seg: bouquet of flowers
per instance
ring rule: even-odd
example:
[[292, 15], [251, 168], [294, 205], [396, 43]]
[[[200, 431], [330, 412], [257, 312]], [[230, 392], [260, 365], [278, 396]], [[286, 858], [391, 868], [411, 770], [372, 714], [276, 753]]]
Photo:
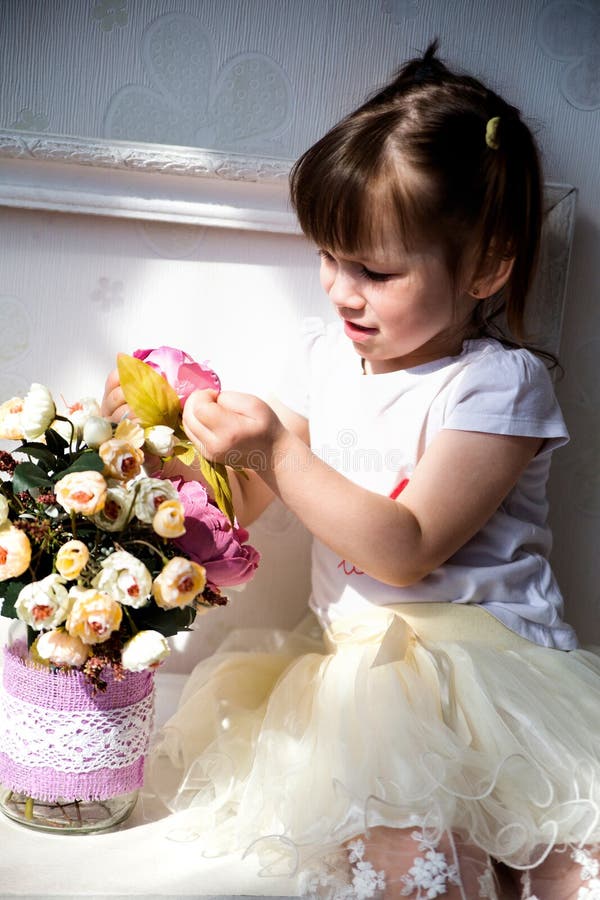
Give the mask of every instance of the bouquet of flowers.
[[[20, 441], [12, 452], [0, 451], [0, 583], [1, 615], [20, 619], [27, 625], [29, 660], [56, 668], [81, 669], [97, 691], [105, 688], [102, 673], [109, 666], [118, 679], [124, 670], [138, 671], [158, 665], [170, 653], [166, 638], [189, 628], [198, 614], [227, 602], [222, 588], [243, 584], [252, 577], [260, 556], [247, 542], [248, 534], [236, 524], [225, 467], [204, 460], [187, 440], [181, 424], [182, 407], [188, 395], [197, 388], [221, 389], [216, 373], [179, 350], [163, 347], [119, 356], [119, 378], [133, 417], [115, 424], [101, 417], [97, 402], [87, 398], [72, 406], [66, 415], [58, 415], [53, 397], [44, 385], [33, 384], [24, 399], [14, 398], [0, 405], [0, 438]], [[198, 466], [208, 490], [200, 482], [164, 477], [163, 461], [175, 458]]]

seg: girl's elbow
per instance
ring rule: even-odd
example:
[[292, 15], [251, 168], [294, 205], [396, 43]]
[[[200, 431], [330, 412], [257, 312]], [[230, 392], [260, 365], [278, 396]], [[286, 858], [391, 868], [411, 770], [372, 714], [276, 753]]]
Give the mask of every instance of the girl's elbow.
[[433, 569], [426, 566], [417, 566], [413, 564], [406, 564], [401, 566], [397, 566], [390, 567], [389, 571], [382, 573], [378, 579], [393, 587], [402, 588], [410, 587], [422, 581]]

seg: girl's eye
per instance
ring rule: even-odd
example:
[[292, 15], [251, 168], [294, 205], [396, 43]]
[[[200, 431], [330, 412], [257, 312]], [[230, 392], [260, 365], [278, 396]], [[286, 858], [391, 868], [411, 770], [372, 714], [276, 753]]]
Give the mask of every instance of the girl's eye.
[[380, 273], [370, 270], [363, 266], [361, 266], [360, 276], [366, 278], [369, 280], [375, 282], [384, 282], [388, 280], [393, 276], [387, 273]]

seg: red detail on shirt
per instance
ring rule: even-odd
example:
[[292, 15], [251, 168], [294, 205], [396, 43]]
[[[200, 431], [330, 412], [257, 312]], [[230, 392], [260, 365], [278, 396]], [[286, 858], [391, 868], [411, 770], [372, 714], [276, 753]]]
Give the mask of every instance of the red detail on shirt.
[[409, 483], [409, 478], [404, 478], [392, 491], [389, 495], [391, 499], [395, 500]]
[[358, 569], [352, 564], [347, 564], [345, 559], [342, 559], [336, 568], [343, 568], [344, 574], [347, 575], [355, 574], [358, 575], [363, 575], [364, 573], [363, 571]]

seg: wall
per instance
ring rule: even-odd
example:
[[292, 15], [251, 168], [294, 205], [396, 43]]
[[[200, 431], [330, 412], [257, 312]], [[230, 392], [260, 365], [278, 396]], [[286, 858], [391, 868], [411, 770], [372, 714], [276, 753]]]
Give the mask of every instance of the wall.
[[[547, 180], [576, 185], [579, 197], [561, 354], [566, 375], [557, 388], [574, 440], [556, 456], [551, 483], [555, 537], [554, 564], [568, 601], [569, 617], [588, 639], [600, 640], [598, 568], [600, 501], [600, 289], [598, 148], [600, 141], [600, 4], [595, 0], [479, 0], [163, 0], [5, 0], [0, 6], [0, 129], [188, 145], [291, 159], [391, 72], [398, 63], [438, 34], [444, 58], [483, 78], [524, 110], [542, 146]], [[8, 397], [36, 378], [67, 394], [98, 393], [117, 350], [160, 341], [182, 344], [198, 357], [210, 356], [230, 387], [266, 391], [286, 356], [286, 338], [302, 315], [321, 309], [314, 254], [297, 238], [197, 227], [98, 219], [82, 228], [79, 216], [3, 209], [0, 219], [0, 393]], [[286, 585], [285, 560], [294, 556], [295, 525], [288, 523], [288, 554], [280, 559], [275, 604], [264, 599], [273, 586], [261, 572], [263, 596], [246, 605], [238, 599], [233, 619], [274, 620], [284, 624], [301, 613], [304, 585], [292, 584], [293, 603], [289, 607], [277, 598]], [[280, 510], [269, 528], [281, 530]]]

